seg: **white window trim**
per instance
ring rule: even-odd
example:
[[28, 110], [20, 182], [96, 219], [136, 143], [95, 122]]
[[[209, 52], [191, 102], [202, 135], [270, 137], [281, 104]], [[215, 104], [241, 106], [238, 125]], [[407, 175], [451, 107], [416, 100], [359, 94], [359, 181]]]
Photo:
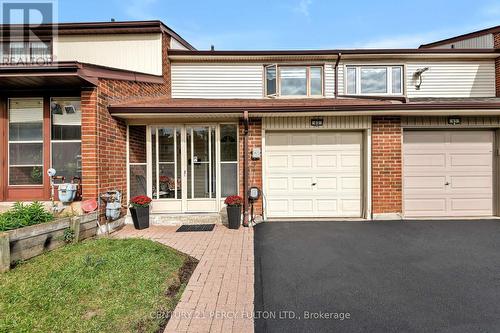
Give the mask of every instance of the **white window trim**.
[[[82, 149], [82, 139], [78, 140], [75, 139], [71, 140], [53, 140], [52, 137], [52, 125], [53, 127], [52, 118], [52, 111], [51, 107], [49, 111], [50, 115], [50, 124], [49, 128], [50, 134], [49, 132], [50, 140], [50, 148], [49, 152], [50, 158], [50, 166], [52, 169], [53, 165], [53, 143], [80, 143], [80, 149]], [[53, 101], [56, 100], [79, 100], [81, 104], [81, 97], [51, 97], [50, 100], [50, 105], [52, 105]], [[83, 178], [82, 152], [81, 151], [80, 158], [80, 166], [82, 169], [82, 173], [81, 177]], [[78, 125], [82, 128], [82, 121], [80, 121], [80, 124], [71, 124], [74, 125]], [[68, 182], [67, 178], [65, 181]], [[81, 109], [80, 112], [82, 112]]]
[[[397, 65], [370, 65], [348, 64], [344, 64], [344, 94], [353, 96], [357, 95], [362, 96], [404, 96], [405, 88], [405, 68], [403, 64]], [[387, 92], [383, 93], [361, 93], [361, 68], [366, 69], [376, 69], [385, 68], [387, 81], [386, 83], [387, 87]], [[401, 68], [401, 93], [392, 93], [392, 68]], [[348, 76], [347, 69], [349, 68], [355, 68], [356, 78], [356, 93], [348, 93]]]
[[[310, 65], [298, 64], [269, 64], [264, 66], [264, 98], [282, 98], [286, 99], [301, 98], [323, 98], [325, 95], [325, 68], [324, 64], [314, 64]], [[284, 67], [302, 67], [306, 68], [306, 95], [281, 95], [281, 73], [280, 69]], [[311, 77], [310, 72], [311, 68], [321, 68], [321, 94], [311, 95]], [[267, 68], [276, 66], [276, 94], [267, 94]]]
[[[42, 140], [37, 140], [15, 141], [10, 140], [10, 135], [9, 131], [10, 127], [10, 106], [12, 100], [42, 100], [42, 110], [44, 101], [43, 96], [42, 98], [36, 97], [31, 97], [25, 98], [21, 97], [19, 98], [8, 98], [7, 109], [7, 129], [6, 133], [7, 137], [7, 183], [9, 187], [14, 187], [18, 188], [27, 187], [40, 187], [44, 186], [43, 174], [45, 170], [43, 170], [44, 166], [45, 147], [44, 140], [44, 120], [45, 122], [44, 115], [42, 111]], [[10, 165], [10, 149], [11, 143], [42, 143], [42, 164], [21, 164], [23, 165], [15, 164]], [[42, 184], [25, 184], [21, 185], [15, 184], [11, 184], [10, 169], [12, 167], [42, 167]]]

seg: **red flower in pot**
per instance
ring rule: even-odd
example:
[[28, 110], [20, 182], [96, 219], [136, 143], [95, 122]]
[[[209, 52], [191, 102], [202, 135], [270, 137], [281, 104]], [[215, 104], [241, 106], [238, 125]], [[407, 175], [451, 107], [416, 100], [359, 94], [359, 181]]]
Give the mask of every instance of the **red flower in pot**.
[[237, 195], [233, 195], [226, 198], [224, 202], [227, 206], [226, 209], [227, 209], [229, 228], [232, 229], [237, 229], [240, 227], [241, 223], [241, 208], [243, 201], [242, 197], [241, 197]]
[[130, 201], [130, 210], [135, 228], [141, 230], [149, 227], [149, 207], [152, 201], [152, 199], [147, 196], [135, 196]]

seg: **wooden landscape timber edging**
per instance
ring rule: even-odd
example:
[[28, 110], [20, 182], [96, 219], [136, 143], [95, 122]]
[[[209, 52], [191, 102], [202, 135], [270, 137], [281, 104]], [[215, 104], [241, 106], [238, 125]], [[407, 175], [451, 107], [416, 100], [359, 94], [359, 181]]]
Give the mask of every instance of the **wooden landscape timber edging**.
[[58, 219], [54, 221], [31, 226], [0, 233], [0, 273], [8, 271], [13, 263], [22, 260], [26, 260], [64, 245], [65, 244], [64, 235], [65, 230], [71, 229], [74, 237], [73, 242], [77, 242], [95, 236], [97, 231], [97, 212], [85, 215]]

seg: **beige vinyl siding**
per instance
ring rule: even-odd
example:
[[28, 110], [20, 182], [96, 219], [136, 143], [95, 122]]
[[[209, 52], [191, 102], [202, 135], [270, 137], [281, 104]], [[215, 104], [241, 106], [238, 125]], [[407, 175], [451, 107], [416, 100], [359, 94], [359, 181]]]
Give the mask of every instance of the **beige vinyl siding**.
[[171, 72], [172, 82], [172, 98], [263, 98], [263, 64], [172, 64]]
[[[453, 62], [449, 61], [443, 62], [407, 62], [406, 74], [407, 96], [411, 98], [418, 97], [491, 97], [495, 96], [495, 68], [494, 61], [480, 61], [457, 61]], [[420, 68], [429, 67], [429, 70], [423, 74], [423, 80], [419, 91], [416, 89], [413, 74]]]
[[[200, 64], [172, 63], [172, 97], [177, 98], [257, 98], [255, 99], [265, 98], [264, 93], [264, 67], [268, 63], [234, 64]], [[325, 97], [334, 98], [335, 83], [334, 66], [334, 62], [321, 63], [313, 62], [314, 65], [324, 65], [324, 83]], [[308, 63], [293, 63], [299, 65], [311, 65]]]
[[324, 87], [325, 97], [331, 98], [335, 97], [335, 72], [334, 67], [335, 63], [329, 62], [324, 65]]
[[455, 125], [450, 125], [448, 122], [448, 117], [444, 116], [409, 116], [407, 117], [402, 117], [401, 122], [401, 126], [405, 128], [448, 128], [452, 129], [461, 128], [500, 128], [500, 116], [468, 116], [460, 117], [462, 123]]
[[[339, 90], [340, 94], [346, 94], [344, 82], [346, 80], [344, 70], [346, 65], [405, 65], [405, 84], [406, 94], [408, 98], [423, 97], [456, 97], [460, 98], [469, 97], [495, 97], [495, 66], [493, 60], [446, 61], [399, 61], [396, 59], [390, 61], [386, 60], [382, 61], [358, 62], [344, 62], [339, 65]], [[423, 81], [419, 91], [416, 88], [413, 76], [416, 70], [425, 67], [430, 69], [423, 74]]]
[[263, 130], [311, 130], [315, 129], [322, 130], [346, 130], [369, 129], [371, 128], [371, 116], [326, 116], [321, 118], [324, 120], [323, 126], [319, 128], [311, 126], [311, 119], [315, 117], [267, 117], [263, 118]]
[[109, 67], [155, 75], [162, 75], [162, 42], [160, 33], [152, 33], [150, 34], [131, 34], [97, 35], [78, 35], [58, 36], [54, 41], [54, 53], [56, 61], [76, 61]]
[[170, 43], [170, 49], [183, 50], [189, 50], [185, 46], [176, 39], [172, 37]]
[[485, 48], [494, 48], [494, 43], [493, 34], [488, 34], [480, 36], [445, 44], [439, 45], [432, 48], [452, 48], [453, 44], [454, 48], [461, 49], [466, 48], [464, 49]]

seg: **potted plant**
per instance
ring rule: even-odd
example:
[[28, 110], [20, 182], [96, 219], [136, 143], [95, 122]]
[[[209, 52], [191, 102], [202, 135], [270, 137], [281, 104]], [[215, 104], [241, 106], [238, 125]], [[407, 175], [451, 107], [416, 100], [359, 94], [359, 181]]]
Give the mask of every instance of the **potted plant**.
[[241, 223], [241, 211], [242, 203], [243, 199], [239, 196], [238, 195], [234, 195], [226, 198], [224, 202], [227, 206], [227, 211], [229, 228], [232, 229], [237, 229], [240, 227]]
[[135, 229], [141, 230], [149, 227], [149, 207], [152, 199], [146, 196], [136, 196], [131, 199], [130, 204], [130, 209]]

